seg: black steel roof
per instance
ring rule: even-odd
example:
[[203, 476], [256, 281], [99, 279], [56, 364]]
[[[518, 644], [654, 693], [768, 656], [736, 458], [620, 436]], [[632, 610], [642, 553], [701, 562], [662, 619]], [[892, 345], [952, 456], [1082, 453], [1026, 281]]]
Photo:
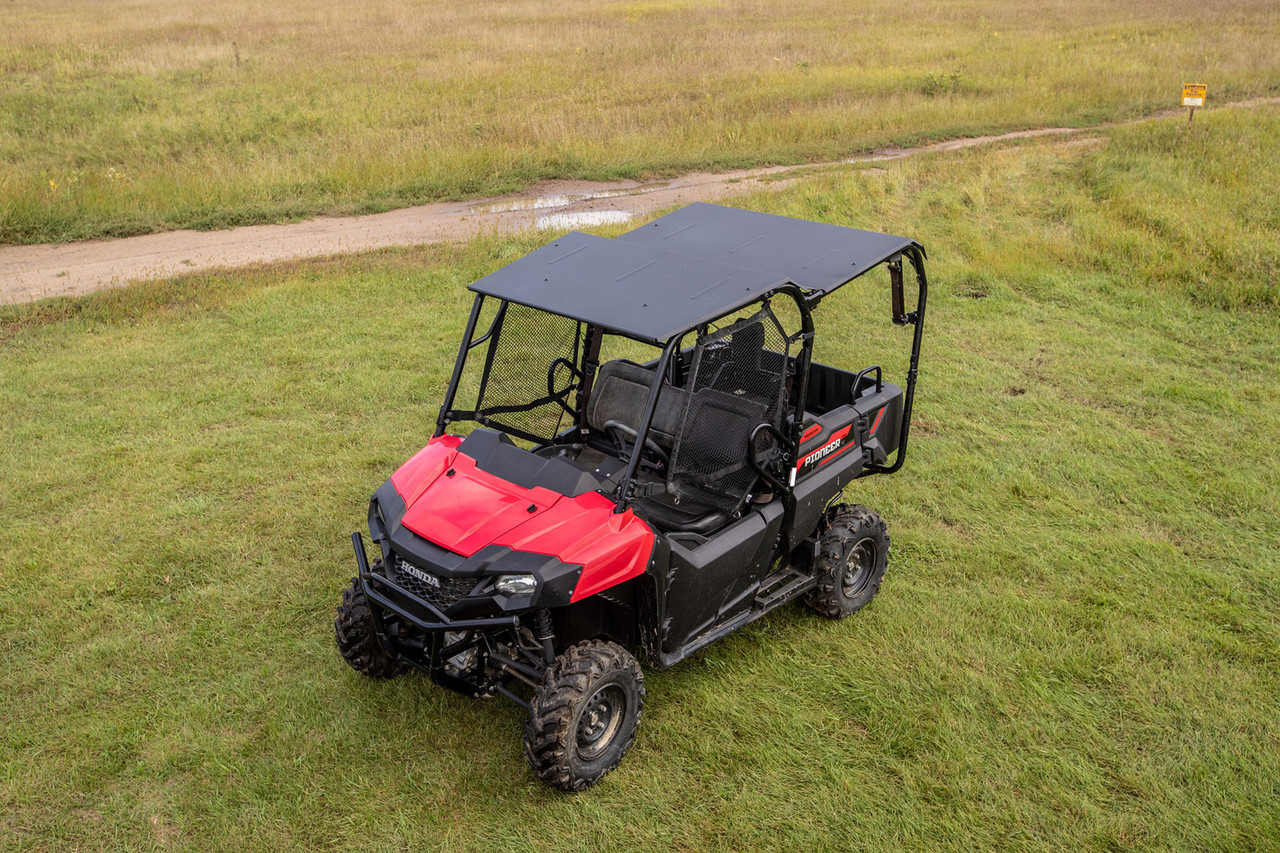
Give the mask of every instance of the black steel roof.
[[702, 203], [695, 203], [613, 239], [572, 232], [472, 284], [471, 290], [588, 322], [656, 343], [719, 317], [790, 282], [820, 296], [835, 289], [911, 245], [911, 239]]
[[908, 238], [704, 203], [694, 203], [620, 236], [616, 239], [747, 268], [771, 272], [810, 291], [827, 294], [916, 242]]

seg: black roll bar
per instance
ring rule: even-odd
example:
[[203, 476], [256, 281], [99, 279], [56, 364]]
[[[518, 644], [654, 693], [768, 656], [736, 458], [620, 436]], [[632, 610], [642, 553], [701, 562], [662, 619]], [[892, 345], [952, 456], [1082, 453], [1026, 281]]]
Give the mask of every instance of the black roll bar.
[[[916, 387], [927, 296], [927, 279], [922, 248], [912, 245], [903, 250], [915, 270], [918, 286], [918, 296], [916, 310], [895, 317], [895, 322], [914, 324], [914, 332], [905, 393], [903, 414], [896, 457], [891, 466], [868, 464], [864, 469], [864, 474], [890, 474], [900, 469], [905, 461], [914, 394]], [[895, 297], [894, 314], [903, 308]]]
[[439, 437], [443, 435], [449, 422], [448, 415], [452, 408], [454, 400], [465, 362], [466, 355], [472, 345], [472, 339], [485, 297], [481, 294], [477, 294], [473, 302], [472, 309], [462, 339], [457, 357], [446, 392], [445, 398], [439, 411], [434, 437]]
[[682, 335], [676, 335], [667, 342], [655, 368], [655, 380], [650, 388], [641, 421], [636, 430], [637, 437], [624, 478], [620, 483], [614, 513], [621, 513], [625, 511], [633, 490], [633, 485], [644, 446], [657, 405], [662, 385], [672, 356], [679, 344]]

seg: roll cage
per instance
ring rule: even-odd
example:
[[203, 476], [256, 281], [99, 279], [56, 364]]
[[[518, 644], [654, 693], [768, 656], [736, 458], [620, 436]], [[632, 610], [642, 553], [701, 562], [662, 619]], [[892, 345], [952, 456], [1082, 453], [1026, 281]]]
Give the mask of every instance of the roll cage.
[[[807, 406], [826, 392], [810, 385], [814, 333], [813, 312], [828, 294], [884, 263], [890, 272], [892, 322], [914, 329], [895, 459], [891, 464], [868, 462], [856, 476], [896, 472], [905, 460], [927, 294], [923, 247], [908, 239], [697, 203], [612, 240], [573, 232], [471, 285], [476, 294], [436, 426], [436, 437], [460, 420], [497, 428], [540, 449], [588, 439], [611, 423], [591, 402], [598, 382], [624, 389], [613, 396], [631, 396], [621, 410], [635, 414], [633, 448], [622, 471], [607, 479], [618, 513], [665, 488], [642, 473], [645, 456], [669, 448], [666, 490], [711, 505], [735, 500], [734, 490], [701, 489], [694, 481], [728, 471], [721, 479], [762, 484], [784, 502], [783, 547], [796, 509], [793, 494]], [[726, 365], [712, 363], [753, 349], [735, 342], [768, 334], [770, 319], [777, 327], [772, 342], [785, 341], [778, 377], [778, 405], [771, 407], [766, 393], [716, 387]], [[693, 464], [699, 446], [715, 454], [715, 441], [696, 440], [689, 424], [719, 419], [736, 434], [747, 428], [746, 451], [736, 465]], [[599, 360], [604, 336], [615, 336], [661, 350], [656, 358], [629, 367]], [[855, 374], [821, 364], [823, 385], [881, 385], [878, 365]], [[905, 310], [902, 258], [914, 269], [918, 292], [914, 311]], [[771, 308], [780, 301], [795, 306], [799, 328], [783, 330]], [[469, 409], [455, 405], [465, 383], [475, 402]], [[764, 359], [778, 367], [776, 345]], [[689, 477], [672, 476], [684, 461]]]

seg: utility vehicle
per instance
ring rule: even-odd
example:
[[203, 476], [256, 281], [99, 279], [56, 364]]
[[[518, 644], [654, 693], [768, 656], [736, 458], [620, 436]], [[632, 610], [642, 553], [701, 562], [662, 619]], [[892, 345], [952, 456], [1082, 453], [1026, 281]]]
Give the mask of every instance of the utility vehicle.
[[[431, 441], [376, 490], [367, 513], [373, 560], [359, 531], [352, 535], [358, 574], [344, 593], [334, 629], [341, 654], [356, 671], [378, 678], [418, 669], [439, 684], [473, 697], [503, 696], [529, 709], [523, 751], [536, 776], [553, 787], [578, 791], [615, 767], [633, 740], [645, 693], [636, 651], [654, 668], [669, 666], [795, 598], [823, 616], [845, 618], [877, 594], [890, 549], [885, 524], [871, 509], [836, 503], [855, 478], [898, 471], [905, 459], [927, 293], [923, 248], [911, 239], [706, 204], [692, 204], [613, 239], [572, 232], [470, 285], [476, 295]], [[914, 327], [905, 389], [884, 379], [877, 364], [854, 370], [813, 362], [814, 314], [841, 286], [881, 265], [887, 265], [893, 322]], [[913, 268], [919, 292], [909, 313], [903, 296], [903, 259]], [[834, 333], [856, 339], [855, 326]]]

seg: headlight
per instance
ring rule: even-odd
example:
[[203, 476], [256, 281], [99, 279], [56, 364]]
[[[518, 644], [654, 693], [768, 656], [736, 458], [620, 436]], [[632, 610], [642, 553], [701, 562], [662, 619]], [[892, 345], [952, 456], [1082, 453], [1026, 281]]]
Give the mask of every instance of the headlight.
[[508, 595], [531, 595], [536, 589], [538, 583], [532, 574], [501, 575], [494, 586], [498, 591]]

